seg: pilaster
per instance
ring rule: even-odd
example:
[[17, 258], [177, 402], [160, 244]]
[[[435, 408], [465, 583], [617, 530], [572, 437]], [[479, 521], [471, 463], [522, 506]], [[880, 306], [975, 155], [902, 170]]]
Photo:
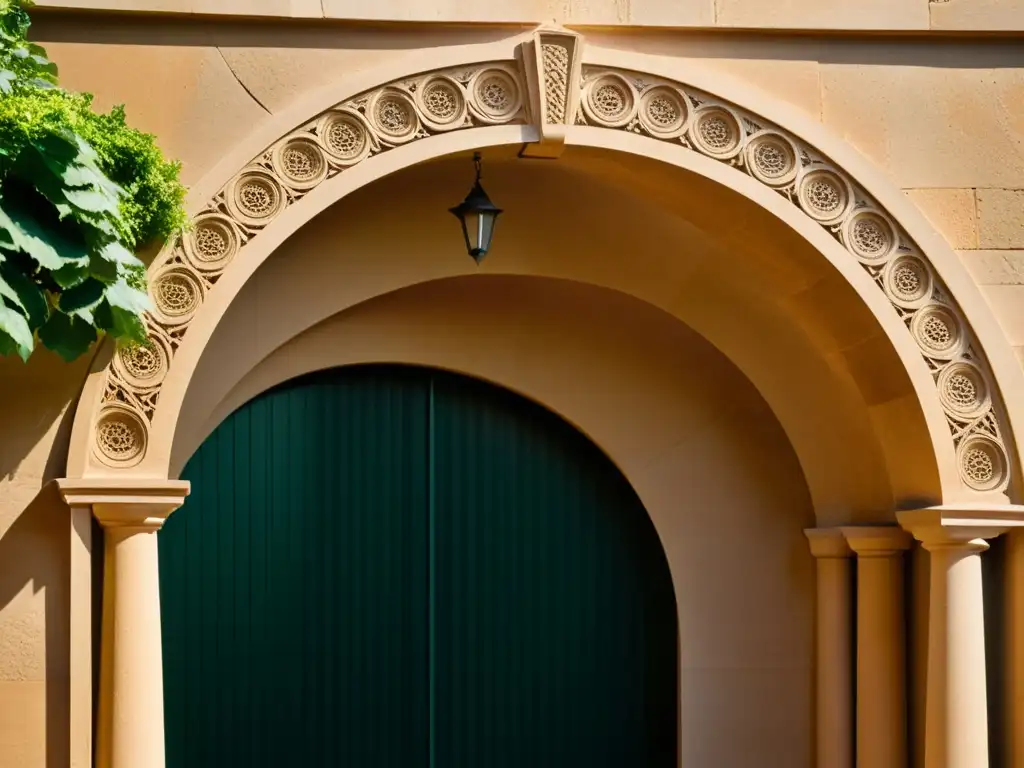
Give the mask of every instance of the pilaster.
[[[158, 554], [156, 533], [170, 514], [182, 504], [189, 491], [188, 482], [163, 480], [63, 480], [57, 481], [62, 495], [72, 509], [77, 529], [83, 525], [83, 511], [90, 510], [103, 527], [105, 540], [103, 611], [101, 637], [100, 700], [98, 710], [96, 762], [98, 768], [164, 768], [163, 693]], [[72, 715], [81, 717], [83, 672], [91, 678], [91, 670], [82, 670], [83, 656], [72, 651]], [[87, 622], [73, 610], [73, 626], [80, 631]], [[73, 722], [72, 737], [81, 735]]]

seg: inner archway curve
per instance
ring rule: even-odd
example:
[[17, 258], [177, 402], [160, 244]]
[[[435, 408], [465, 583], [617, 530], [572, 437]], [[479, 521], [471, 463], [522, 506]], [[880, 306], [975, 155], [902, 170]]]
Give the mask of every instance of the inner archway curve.
[[[283, 243], [236, 295], [194, 370], [175, 430], [172, 468], [191, 452], [211, 411], [238, 379], [272, 351], [333, 314], [393, 292], [449, 278], [465, 280], [482, 290], [482, 281], [517, 276], [608, 289], [584, 294], [595, 307], [614, 306], [620, 333], [626, 333], [635, 311], [612, 301], [608, 291], [635, 298], [706, 337], [739, 367], [769, 402], [797, 450], [822, 519], [888, 519], [895, 496], [925, 498], [938, 496], [935, 470], [928, 467], [930, 448], [920, 415], [900, 419], [903, 450], [885, 457], [885, 435], [873, 434], [875, 425], [916, 402], [905, 373], [861, 365], [859, 376], [874, 388], [866, 398], [843, 353], [844, 346], [873, 353], [885, 336], [840, 280], [822, 280], [822, 258], [763, 214], [759, 217], [733, 193], [715, 192], [715, 183], [675, 170], [658, 178], [656, 160], [636, 166], [634, 156], [572, 148], [559, 163], [527, 163], [488, 152], [488, 186], [507, 207], [495, 252], [478, 271], [453, 240], [445, 200], [461, 192], [462, 158], [452, 157], [406, 169], [346, 197]], [[478, 334], [517, 314], [504, 303], [478, 317], [454, 318], [433, 333], [440, 339], [452, 324]], [[663, 206], [652, 206], [638, 178], [671, 189], [691, 219]], [[713, 211], [731, 212], [751, 229], [724, 241], [721, 221], [703, 219]], [[845, 326], [844, 345], [839, 347], [817, 317], [827, 309], [840, 312]], [[634, 400], [650, 401], [652, 382], [636, 381]], [[660, 349], [657, 354], [686, 362], [687, 351]], [[594, 161], [603, 158], [618, 165], [619, 176]], [[550, 319], [550, 327], [567, 328], [565, 316]], [[424, 324], [406, 313], [397, 325]], [[448, 302], [468, 308], [466, 296]], [[536, 345], [550, 345], [551, 337], [539, 336]], [[751, 253], [749, 243], [763, 244], [759, 253]], [[503, 349], [502, 338], [494, 338], [494, 350]], [[608, 336], [593, 329], [597, 343]], [[614, 407], [635, 408], [626, 400]], [[612, 443], [599, 443], [614, 455]]]

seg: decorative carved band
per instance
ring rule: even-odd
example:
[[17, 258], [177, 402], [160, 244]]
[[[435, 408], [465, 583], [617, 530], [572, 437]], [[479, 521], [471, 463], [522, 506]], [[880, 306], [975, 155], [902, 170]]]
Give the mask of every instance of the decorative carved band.
[[582, 78], [580, 106], [574, 123], [624, 130], [674, 143], [734, 167], [782, 195], [839, 241], [875, 281], [915, 340], [933, 378], [957, 454], [961, 480], [977, 491], [1003, 490], [1009, 482], [1009, 466], [993, 396], [992, 378], [951, 295], [927, 262], [919, 248], [878, 203], [811, 146], [764, 119], [716, 97], [681, 84], [631, 72], [585, 66]]
[[191, 230], [167, 247], [150, 268], [150, 293], [155, 308], [148, 317], [149, 345], [118, 348], [109, 367], [102, 405], [95, 423], [93, 455], [106, 467], [129, 468], [141, 462], [146, 452], [149, 426], [158, 403], [161, 385], [174, 355], [207, 294], [239, 253], [286, 209], [318, 185], [370, 157], [406, 143], [440, 133], [478, 126], [526, 122], [525, 91], [519, 70], [513, 62], [498, 62], [433, 72], [391, 83], [331, 108], [282, 139], [253, 160], [215, 196], [193, 220]]
[[1003, 490], [1009, 482], [1009, 469], [992, 378], [957, 305], [919, 249], [886, 211], [810, 145], [758, 116], [714, 96], [679, 83], [641, 74], [579, 65], [580, 40], [571, 34], [540, 32], [534, 43], [525, 78], [513, 62], [497, 62], [433, 72], [385, 85], [329, 109], [260, 154], [217, 194], [195, 219], [193, 229], [165, 250], [151, 268], [150, 291], [156, 308], [148, 320], [150, 346], [118, 350], [109, 370], [102, 406], [96, 419], [94, 456], [106, 466], [126, 469], [142, 461], [162, 382], [193, 317], [232, 260], [284, 210], [320, 184], [369, 157], [432, 135], [474, 126], [527, 122], [525, 80], [531, 87], [529, 115], [540, 128], [543, 146], [546, 127], [557, 145], [567, 123], [622, 130], [673, 144], [732, 166], [785, 197], [844, 246], [874, 280], [914, 338], [935, 383], [957, 454], [961, 480], [977, 491]]

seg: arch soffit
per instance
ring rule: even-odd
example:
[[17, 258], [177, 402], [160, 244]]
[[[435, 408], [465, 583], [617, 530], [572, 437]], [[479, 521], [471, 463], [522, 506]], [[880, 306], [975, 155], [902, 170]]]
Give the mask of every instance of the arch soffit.
[[[413, 162], [465, 148], [467, 135], [452, 143], [453, 133], [482, 133], [475, 146], [524, 142], [524, 155], [556, 157], [577, 126], [619, 129], [660, 143], [659, 156], [671, 150], [713, 160], [777, 193], [846, 250], [896, 311], [882, 325], [898, 317], [917, 345], [917, 360], [904, 360], [909, 372], [924, 367], [934, 381], [930, 392], [919, 392], [926, 414], [939, 404], [946, 424], [944, 443], [956, 451], [960, 492], [1003, 492], [1016, 469], [1011, 436], [1024, 406], [1022, 373], [981, 295], [950, 249], [903, 197], [851, 149], [796, 112], [730, 79], [664, 58], [584, 46], [581, 36], [560, 30], [544, 30], [485, 46], [465, 46], [402, 59], [388, 68], [421, 73], [396, 79], [363, 74], [346, 85], [350, 98], [320, 93], [262, 129], [209, 173], [193, 192], [194, 230], [162, 250], [149, 271], [155, 309], [148, 319], [150, 346], [117, 351], [107, 367], [90, 376], [75, 418], [68, 475], [164, 474], [169, 445], [146, 459], [150, 444], [170, 437], [159, 432], [159, 424], [173, 426], [190, 371], [231, 297], [257, 265], [273, 248], [248, 248], [267, 229], [280, 231], [263, 240], [277, 243], [326, 206], [321, 183], [342, 174], [351, 177], [330, 202], [369, 181]], [[388, 159], [388, 151], [431, 136], [434, 152], [396, 153]], [[307, 196], [322, 198], [313, 207], [292, 205]], [[242, 247], [252, 251], [255, 259], [233, 260]], [[187, 331], [202, 327], [193, 344], [184, 344]], [[178, 397], [161, 398], [177, 382]]]

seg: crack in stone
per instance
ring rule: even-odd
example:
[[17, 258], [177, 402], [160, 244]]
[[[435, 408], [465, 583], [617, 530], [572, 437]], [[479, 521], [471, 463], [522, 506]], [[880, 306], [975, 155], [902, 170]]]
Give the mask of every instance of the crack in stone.
[[222, 50], [218, 47], [217, 50], [220, 56], [236, 81], [250, 97], [256, 103], [268, 114], [273, 114], [255, 95], [246, 85], [237, 74], [224, 55]]

